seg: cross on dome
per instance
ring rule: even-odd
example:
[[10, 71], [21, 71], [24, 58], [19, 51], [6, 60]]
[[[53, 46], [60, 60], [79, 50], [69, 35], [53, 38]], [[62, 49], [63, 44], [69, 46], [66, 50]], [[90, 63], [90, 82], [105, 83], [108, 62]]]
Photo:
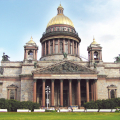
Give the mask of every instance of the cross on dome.
[[93, 42], [90, 44], [99, 44], [95, 41], [95, 37], [93, 35]]
[[30, 41], [27, 43], [35, 43], [33, 40], [32, 36], [31, 35]]

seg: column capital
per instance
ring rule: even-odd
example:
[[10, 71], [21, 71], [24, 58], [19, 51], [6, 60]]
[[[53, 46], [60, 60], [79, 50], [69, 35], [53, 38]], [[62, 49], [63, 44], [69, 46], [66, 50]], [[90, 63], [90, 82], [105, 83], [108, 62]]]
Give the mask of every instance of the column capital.
[[70, 83], [71, 81], [72, 83], [72, 79], [68, 79]]
[[56, 81], [54, 80], [56, 79], [51, 79], [52, 82]]
[[94, 80], [96, 83], [98, 79], [94, 79]]
[[63, 82], [63, 79], [60, 79], [60, 82]]
[[47, 81], [45, 80], [47, 79], [42, 79], [43, 82]]
[[91, 79], [86, 79], [86, 83], [87, 82]]
[[33, 82], [37, 82], [37, 79], [33, 79]]
[[81, 81], [81, 79], [77, 79], [77, 81]]

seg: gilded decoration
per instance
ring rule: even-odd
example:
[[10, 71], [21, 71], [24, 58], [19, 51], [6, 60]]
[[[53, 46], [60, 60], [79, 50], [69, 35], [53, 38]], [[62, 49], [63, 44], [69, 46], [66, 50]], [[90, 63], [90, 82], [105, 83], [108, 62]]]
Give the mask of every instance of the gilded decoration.
[[[58, 14], [50, 20], [47, 26], [48, 27], [52, 25], [59, 24], [64, 24], [69, 25], [73, 27], [74, 27], [74, 25], [72, 21], [66, 16], [63, 14], [63, 9], [61, 5], [58, 7]], [[61, 6], [61, 7], [60, 8], [60, 6]], [[62, 9], [61, 10], [61, 8], [62, 8]], [[59, 12], [60, 11], [62, 12]]]
[[92, 74], [97, 74], [97, 73], [95, 70], [91, 70], [91, 69], [84, 66], [79, 65], [74, 63], [70, 61], [65, 61], [58, 63], [54, 65], [49, 66], [44, 68], [38, 69], [32, 72], [35, 73], [82, 73], [85, 74], [83, 73]]

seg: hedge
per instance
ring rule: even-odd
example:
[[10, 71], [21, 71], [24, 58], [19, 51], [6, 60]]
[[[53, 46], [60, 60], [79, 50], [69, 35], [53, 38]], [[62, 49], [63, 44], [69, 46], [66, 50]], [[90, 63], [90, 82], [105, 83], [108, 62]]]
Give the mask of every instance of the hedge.
[[2, 98], [0, 100], [0, 109], [7, 109], [9, 111], [14, 112], [12, 111], [17, 111], [17, 109], [28, 109], [32, 111], [35, 109], [39, 109], [39, 105], [40, 106], [38, 103], [34, 103], [30, 101], [22, 101], [22, 102], [15, 100], [9, 100]]
[[116, 107], [120, 107], [120, 98], [111, 98], [113, 99], [109, 99], [103, 100], [105, 99], [102, 100], [92, 101], [85, 103], [84, 102], [84, 107], [87, 109], [115, 109]]

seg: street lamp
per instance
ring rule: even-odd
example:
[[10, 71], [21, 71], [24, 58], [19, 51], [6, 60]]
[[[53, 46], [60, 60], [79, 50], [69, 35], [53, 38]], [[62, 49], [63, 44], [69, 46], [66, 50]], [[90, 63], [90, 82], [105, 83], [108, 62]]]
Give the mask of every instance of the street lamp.
[[50, 87], [48, 85], [45, 89], [45, 91], [47, 95], [46, 104], [47, 102], [47, 110], [48, 108], [49, 101], [48, 96], [50, 92]]

